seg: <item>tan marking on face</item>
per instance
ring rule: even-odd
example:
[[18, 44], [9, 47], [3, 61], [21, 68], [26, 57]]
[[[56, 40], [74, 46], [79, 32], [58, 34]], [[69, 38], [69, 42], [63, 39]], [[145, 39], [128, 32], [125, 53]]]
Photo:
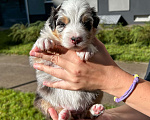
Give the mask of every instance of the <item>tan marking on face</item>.
[[[62, 37], [58, 32], [56, 29], [52, 32], [53, 34], [53, 35], [57, 37], [61, 43], [61, 37]], [[61, 21], [66, 24], [70, 23], [69, 22], [69, 19], [65, 16], [61, 18]]]
[[60, 42], [61, 42], [61, 37], [62, 37], [58, 32], [56, 29], [52, 32], [55, 37], [57, 37]]
[[67, 25], [69, 22], [69, 21], [68, 17], [65, 16], [61, 18], [61, 21]]
[[[52, 32], [53, 34], [53, 35], [57, 37], [61, 43], [61, 37], [62, 37], [58, 32], [56, 29]], [[65, 16], [60, 19], [63, 23], [68, 24], [69, 23], [69, 19]]]

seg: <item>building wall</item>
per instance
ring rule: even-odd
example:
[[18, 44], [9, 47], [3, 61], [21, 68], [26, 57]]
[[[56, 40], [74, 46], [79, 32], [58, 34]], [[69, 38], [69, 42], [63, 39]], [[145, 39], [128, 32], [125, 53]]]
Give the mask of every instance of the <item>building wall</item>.
[[26, 12], [25, 7], [24, 0], [0, 0], [0, 26], [8, 28], [17, 23], [22, 23], [26, 24], [27, 20], [26, 16]]
[[29, 15], [30, 23], [31, 23], [35, 22], [39, 20], [44, 21], [46, 21], [50, 15], [51, 9], [51, 8], [53, 5], [53, 4], [52, 0], [51, 0], [48, 2], [45, 1], [47, 0], [26, 0], [28, 1], [28, 5]]
[[[129, 0], [129, 10], [121, 11], [109, 11], [109, 0], [98, 0], [98, 6], [99, 4], [98, 10], [98, 14], [101, 15], [122, 15], [125, 20], [126, 20], [128, 24], [135, 24], [138, 22], [134, 22], [134, 18], [137, 14], [137, 16], [140, 15], [150, 15], [150, 0]], [[115, 2], [114, 4], [116, 4]]]
[[44, 1], [42, 0], [28, 0], [28, 6], [30, 15], [34, 15], [45, 14], [45, 12]]

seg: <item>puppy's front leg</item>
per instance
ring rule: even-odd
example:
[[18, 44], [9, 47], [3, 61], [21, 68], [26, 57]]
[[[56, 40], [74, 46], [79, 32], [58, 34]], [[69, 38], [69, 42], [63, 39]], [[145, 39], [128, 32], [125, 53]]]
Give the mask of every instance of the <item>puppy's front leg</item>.
[[81, 60], [85, 60], [86, 61], [94, 55], [98, 50], [97, 51], [96, 47], [94, 47], [91, 43], [88, 47], [81, 51], [77, 52], [76, 52], [78, 56], [79, 56]]
[[33, 48], [38, 47], [41, 51], [45, 51], [49, 50], [49, 49], [54, 47], [55, 44], [54, 41], [49, 38], [45, 38], [39, 37], [34, 45], [32, 49], [35, 49]]
[[[51, 48], [53, 48], [55, 44], [54, 41], [48, 38], [39, 37], [33, 46], [32, 50], [33, 49], [36, 47], [42, 51], [46, 51], [50, 49]], [[34, 63], [44, 63], [44, 62], [41, 58], [37, 58], [37, 57], [30, 56], [30, 64], [32, 67]]]

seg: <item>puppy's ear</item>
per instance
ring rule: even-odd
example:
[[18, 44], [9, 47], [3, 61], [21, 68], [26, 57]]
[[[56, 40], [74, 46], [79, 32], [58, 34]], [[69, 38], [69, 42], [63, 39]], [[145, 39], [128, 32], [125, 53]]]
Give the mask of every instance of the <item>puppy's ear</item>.
[[93, 23], [93, 27], [96, 28], [97, 28], [98, 24], [99, 26], [99, 21], [100, 21], [99, 17], [98, 17], [94, 7], [90, 9], [92, 10], [91, 11], [94, 22]]
[[56, 21], [58, 17], [58, 15], [57, 14], [61, 7], [61, 5], [60, 5], [56, 8], [52, 7], [51, 14], [49, 20], [50, 25], [49, 23], [49, 25], [53, 32], [55, 30], [56, 26]]

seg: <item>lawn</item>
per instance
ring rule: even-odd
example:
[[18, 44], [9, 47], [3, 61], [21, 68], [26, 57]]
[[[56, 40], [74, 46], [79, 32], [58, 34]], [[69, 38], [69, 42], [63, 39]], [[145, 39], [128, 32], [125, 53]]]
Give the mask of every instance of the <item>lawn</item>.
[[0, 31], [0, 53], [5, 54], [13, 54], [24, 55], [28, 55], [30, 50], [31, 50], [32, 46], [33, 46], [33, 42], [25, 43], [21, 43], [13, 41], [12, 42], [12, 37], [9, 37], [9, 35], [11, 32], [11, 30], [3, 30], [5, 31]]
[[[0, 88], [0, 120], [45, 120], [45, 118], [39, 111], [34, 108], [33, 103], [35, 95], [36, 94], [30, 93], [22, 93], [24, 92], [15, 91], [10, 89], [6, 89]], [[104, 105], [106, 109], [114, 108], [116, 106], [110, 105]]]
[[45, 120], [44, 116], [34, 108], [33, 103], [35, 95], [32, 93], [25, 93], [17, 91], [16, 91], [9, 89], [10, 90], [6, 89], [0, 88], [0, 120]]
[[124, 61], [128, 61], [143, 62], [148, 62], [150, 59], [150, 46], [142, 46], [138, 44], [134, 43], [136, 44], [117, 45], [115, 44], [108, 44], [104, 45], [106, 46], [106, 48], [111, 56], [114, 60]]

